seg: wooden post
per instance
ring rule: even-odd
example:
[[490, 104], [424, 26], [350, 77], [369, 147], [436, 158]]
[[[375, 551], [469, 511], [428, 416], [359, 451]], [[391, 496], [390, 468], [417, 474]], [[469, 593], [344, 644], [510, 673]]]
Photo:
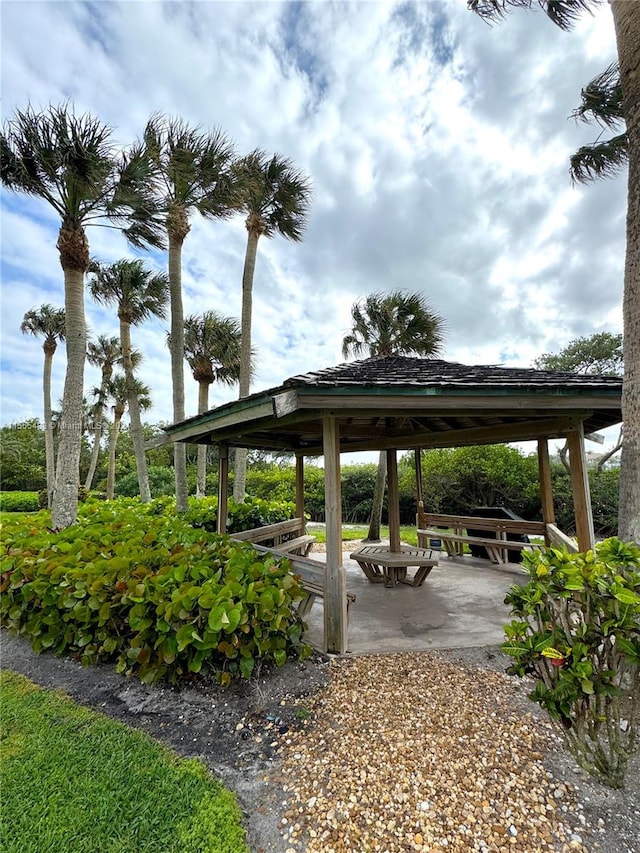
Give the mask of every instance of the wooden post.
[[398, 482], [397, 457], [395, 449], [386, 450], [387, 460], [388, 498], [388, 511], [390, 535], [390, 551], [393, 553], [400, 553], [400, 518], [399, 505]]
[[[547, 438], [538, 438], [538, 460], [539, 480], [542, 514], [542, 519], [545, 524], [555, 524], [555, 519], [550, 464]], [[545, 531], [545, 544], [549, 547], [550, 541]]]
[[421, 466], [421, 448], [415, 448], [414, 453], [415, 465], [416, 487], [417, 501], [418, 511], [423, 511], [424, 507], [423, 494], [423, 486]]
[[567, 439], [569, 450], [572, 487], [575, 513], [576, 529], [579, 551], [586, 551], [594, 547], [595, 541], [589, 483], [588, 479], [585, 453], [583, 425], [581, 421], [576, 429], [567, 434]]
[[295, 486], [296, 490], [295, 494], [296, 512], [296, 516], [303, 519], [303, 533], [305, 532], [304, 511], [304, 457], [300, 454], [296, 454], [296, 477]]
[[326, 556], [324, 586], [324, 640], [325, 650], [330, 653], [343, 654], [347, 648], [347, 617], [346, 576], [342, 560], [342, 527], [341, 504], [339, 435], [337, 420], [333, 417], [325, 414], [323, 421], [324, 480], [325, 488]]
[[227, 498], [228, 490], [229, 454], [229, 445], [225, 443], [218, 445], [219, 464], [218, 503], [217, 531], [220, 535], [226, 533], [228, 506]]

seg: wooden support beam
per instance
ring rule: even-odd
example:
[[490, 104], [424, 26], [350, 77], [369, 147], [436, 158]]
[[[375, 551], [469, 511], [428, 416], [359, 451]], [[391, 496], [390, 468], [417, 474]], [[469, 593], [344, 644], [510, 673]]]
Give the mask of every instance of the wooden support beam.
[[418, 510], [420, 511], [424, 508], [423, 493], [423, 486], [421, 464], [421, 448], [414, 448], [415, 471], [417, 500]]
[[346, 575], [342, 560], [342, 530], [339, 431], [336, 417], [324, 416], [323, 422], [324, 479], [325, 491], [326, 553], [324, 603], [324, 640], [325, 650], [330, 653], [343, 654], [347, 649], [347, 616]]
[[387, 466], [388, 509], [390, 536], [390, 552], [395, 553], [400, 552], [400, 519], [399, 504], [398, 481], [397, 458], [395, 449], [390, 449], [386, 450]]
[[217, 531], [220, 535], [226, 533], [228, 506], [227, 496], [228, 492], [229, 452], [229, 446], [221, 443], [218, 447], [219, 461], [218, 504]]
[[[555, 518], [550, 464], [548, 446], [548, 440], [545, 438], [538, 438], [538, 459], [539, 481], [543, 522], [546, 524], [555, 524]], [[545, 534], [545, 543], [548, 547], [550, 542], [547, 534]]]
[[300, 454], [296, 454], [296, 461], [295, 499], [296, 507], [296, 516], [304, 519], [304, 457]]
[[581, 422], [576, 429], [568, 433], [567, 438], [569, 451], [573, 498], [575, 511], [576, 531], [579, 550], [586, 551], [593, 548], [595, 544], [595, 540], [589, 484], [587, 472], [583, 426]]

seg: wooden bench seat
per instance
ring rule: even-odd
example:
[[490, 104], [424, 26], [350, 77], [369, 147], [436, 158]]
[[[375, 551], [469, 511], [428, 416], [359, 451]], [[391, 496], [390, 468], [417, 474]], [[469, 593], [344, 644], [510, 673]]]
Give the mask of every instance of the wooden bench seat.
[[534, 549], [538, 547], [535, 543], [515, 541], [511, 540], [470, 536], [459, 533], [453, 533], [430, 529], [417, 529], [418, 534], [426, 535], [431, 539], [438, 539], [442, 541], [449, 557], [461, 556], [463, 552], [462, 545], [467, 544], [472, 544], [484, 547], [493, 563], [502, 564], [509, 561], [503, 558], [505, 550], [522, 550], [526, 548]]
[[[261, 544], [276, 548], [285, 544], [295, 538], [300, 538], [306, 535], [305, 528], [305, 522], [303, 518], [297, 517], [257, 528], [231, 533], [232, 538], [257, 544]], [[315, 540], [314, 536], [311, 541]]]
[[307, 556], [315, 540], [315, 536], [311, 535], [303, 535], [280, 543], [273, 549], [282, 553], [289, 554], [297, 554], [301, 556]]
[[[350, 554], [350, 558], [357, 562], [369, 581], [373, 583], [383, 583], [388, 587], [392, 587], [399, 583], [403, 583], [416, 587], [421, 586], [433, 568], [439, 561], [438, 554], [430, 549], [411, 546], [402, 545], [399, 552], [392, 552], [387, 545], [364, 545]], [[416, 571], [413, 577], [407, 576], [407, 569], [415, 567]]]

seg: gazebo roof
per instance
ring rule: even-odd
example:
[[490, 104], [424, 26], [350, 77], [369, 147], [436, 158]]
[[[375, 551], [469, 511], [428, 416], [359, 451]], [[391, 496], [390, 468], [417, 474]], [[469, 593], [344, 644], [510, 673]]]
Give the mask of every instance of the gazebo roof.
[[328, 415], [337, 418], [342, 452], [394, 448], [459, 446], [560, 437], [582, 422], [586, 434], [621, 422], [622, 378], [614, 376], [603, 376], [488, 365], [472, 366], [426, 358], [392, 356], [366, 359], [294, 376], [275, 388], [253, 394], [166, 428], [170, 440], [192, 443], [228, 443], [232, 446], [299, 452], [309, 455], [322, 454], [323, 419]]

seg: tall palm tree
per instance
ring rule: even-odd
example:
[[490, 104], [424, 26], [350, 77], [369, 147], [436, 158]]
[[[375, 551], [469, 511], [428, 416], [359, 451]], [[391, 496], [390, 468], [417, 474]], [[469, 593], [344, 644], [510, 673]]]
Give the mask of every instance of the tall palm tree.
[[[113, 499], [115, 492], [115, 468], [117, 443], [120, 430], [121, 421], [124, 414], [130, 397], [131, 387], [125, 376], [116, 373], [108, 382], [106, 388], [108, 398], [112, 398], [114, 418], [109, 437], [109, 450], [106, 494], [108, 499]], [[151, 401], [149, 388], [138, 380], [134, 380], [134, 388], [139, 410], [145, 410], [151, 407]]]
[[[184, 377], [184, 317], [182, 291], [182, 247], [190, 229], [190, 217], [195, 210], [206, 218], [227, 219], [237, 208], [237, 181], [231, 169], [234, 153], [232, 144], [220, 130], [207, 133], [191, 127], [180, 119], [155, 114], [148, 122], [139, 152], [146, 156], [155, 174], [155, 204], [163, 213], [169, 251], [168, 264], [171, 313], [171, 356], [173, 395], [173, 416], [175, 423], [185, 418]], [[176, 503], [179, 511], [187, 511], [186, 446], [179, 443], [174, 446], [174, 461], [176, 484]]]
[[[131, 158], [123, 159], [111, 140], [112, 130], [88, 113], [76, 117], [71, 106], [65, 103], [38, 113], [30, 107], [17, 111], [12, 119], [5, 123], [0, 139], [0, 173], [3, 185], [11, 190], [42, 199], [54, 209], [60, 218], [57, 246], [64, 276], [67, 361], [63, 401], [63, 424], [59, 445], [52, 508], [52, 524], [54, 528], [67, 527], [75, 522], [77, 513], [80, 453], [82, 430], [82, 402], [86, 340], [84, 301], [84, 276], [89, 264], [89, 245], [85, 230], [87, 225], [106, 216], [124, 230], [130, 240], [137, 244], [151, 242], [157, 245], [160, 239], [154, 232], [151, 207], [140, 194], [146, 179], [144, 163]], [[138, 219], [143, 212], [146, 218], [144, 223]]]
[[92, 261], [91, 270], [92, 276], [89, 282], [89, 289], [94, 299], [101, 304], [116, 304], [120, 328], [120, 342], [123, 368], [128, 389], [128, 403], [133, 444], [141, 498], [144, 503], [151, 500], [140, 409], [135, 380], [130, 330], [132, 325], [138, 325], [151, 316], [164, 317], [168, 298], [168, 280], [166, 274], [157, 274], [147, 270], [141, 260], [121, 260], [111, 265], [101, 265]]
[[[184, 353], [195, 380], [199, 384], [198, 413], [205, 413], [209, 407], [209, 388], [215, 381], [231, 386], [239, 380], [241, 343], [242, 334], [240, 324], [236, 318], [226, 317], [210, 309], [201, 315], [190, 315], [185, 319], [184, 332]], [[207, 447], [199, 444], [197, 464], [197, 497], [203, 497], [206, 492], [206, 473]]]
[[[295, 169], [289, 160], [277, 154], [270, 157], [260, 150], [256, 150], [236, 163], [236, 172], [239, 177], [242, 194], [242, 211], [246, 216], [247, 242], [242, 283], [242, 346], [240, 370], [240, 398], [250, 394], [252, 340], [251, 333], [252, 311], [252, 293], [258, 243], [261, 236], [271, 237], [279, 235], [296, 242], [303, 240], [311, 198], [311, 187], [309, 178], [302, 172]], [[234, 500], [240, 501], [244, 500], [247, 450], [237, 449], [235, 456], [234, 485]]]
[[[387, 294], [375, 293], [354, 304], [351, 309], [352, 329], [342, 340], [342, 353], [345, 358], [352, 354], [357, 357], [366, 353], [369, 357], [400, 355], [436, 356], [440, 352], [443, 342], [443, 319], [433, 312], [422, 295], [397, 290]], [[379, 541], [386, 475], [386, 453], [380, 452], [367, 541]]]
[[51, 402], [51, 377], [53, 357], [57, 348], [57, 341], [65, 339], [65, 309], [57, 308], [49, 304], [42, 304], [39, 309], [32, 309], [26, 312], [20, 327], [22, 333], [31, 334], [37, 337], [43, 336], [44, 363], [43, 372], [43, 401], [46, 467], [47, 483], [47, 497], [48, 507], [51, 508], [55, 481], [55, 459]]
[[[615, 28], [624, 118], [626, 123], [626, 151], [629, 163], [623, 310], [624, 366], [622, 408], [624, 430], [621, 459], [618, 531], [621, 538], [640, 543], [640, 108], [640, 75], [638, 71], [638, 46], [640, 42], [640, 3], [627, 0], [609, 0]], [[557, 26], [569, 30], [580, 15], [598, 5], [597, 0], [538, 0], [538, 4]], [[490, 21], [501, 20], [509, 7], [531, 7], [534, 0], [467, 0], [470, 9]], [[597, 168], [593, 173], [593, 178], [599, 175]], [[606, 170], [599, 171], [606, 175]]]

